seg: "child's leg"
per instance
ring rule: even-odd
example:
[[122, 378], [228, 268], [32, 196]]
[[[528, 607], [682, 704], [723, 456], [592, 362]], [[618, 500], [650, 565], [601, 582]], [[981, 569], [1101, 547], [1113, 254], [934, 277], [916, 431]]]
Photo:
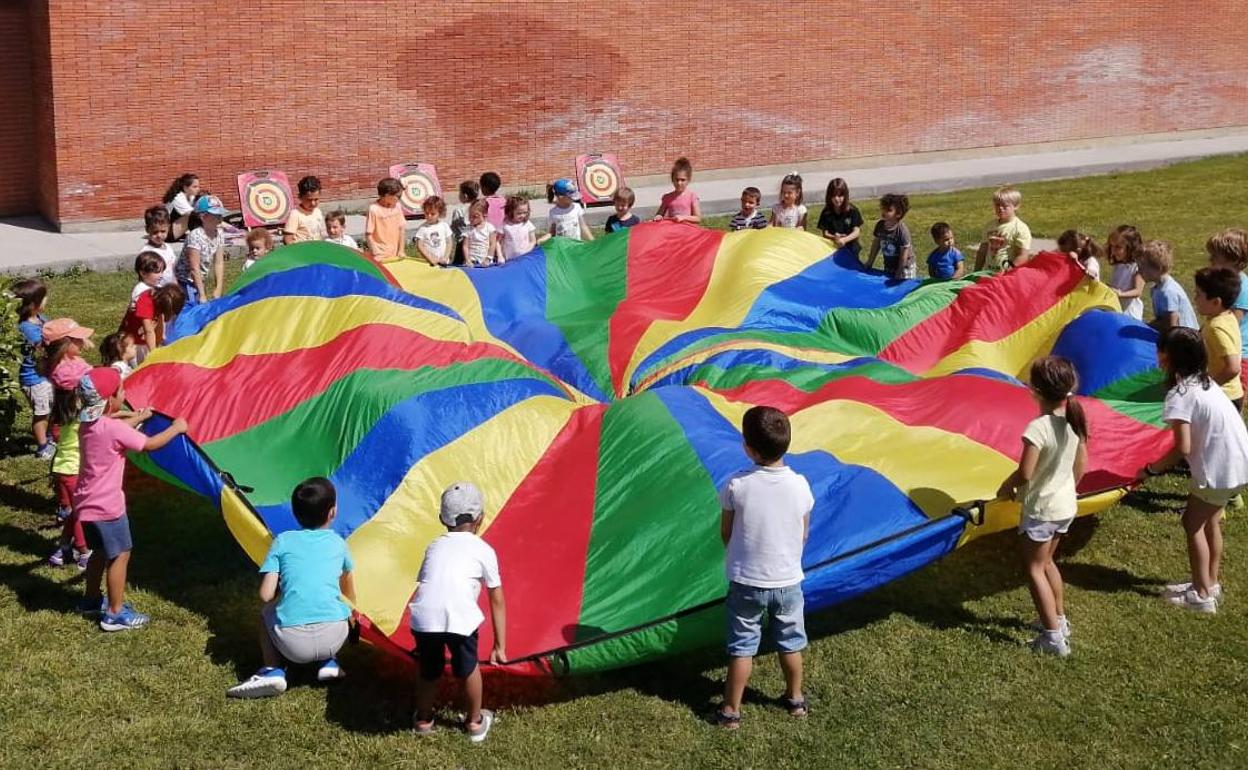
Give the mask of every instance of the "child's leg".
[[101, 599], [101, 582], [105, 572], [106, 560], [103, 548], [94, 548], [88, 562], [84, 575], [85, 598], [86, 604], [94, 609]]
[[1210, 576], [1210, 554], [1208, 529], [1212, 523], [1212, 518], [1221, 514], [1221, 508], [1205, 502], [1191, 494], [1188, 499], [1187, 505], [1182, 517], [1182, 521], [1186, 537], [1193, 587], [1201, 597], [1207, 597], [1212, 583]]
[[1060, 617], [1065, 616], [1064, 601], [1064, 584], [1059, 570], [1055, 562], [1055, 557], [1061, 537], [1061, 534], [1056, 534], [1050, 544], [1045, 570], [1046, 578], [1054, 598], [1055, 614]]
[[464, 699], [465, 719], [468, 724], [474, 724], [480, 722], [483, 696], [483, 684], [479, 666], [475, 666], [473, 670], [464, 680], [465, 700]]
[[761, 642], [763, 616], [767, 609], [767, 589], [760, 589], [731, 582], [725, 604], [728, 624], [727, 637], [727, 651], [730, 659], [725, 683], [724, 700], [721, 709], [722, 713], [730, 715], [739, 714], [745, 690], [752, 672], [753, 658], [757, 653]]
[[442, 634], [416, 632], [415, 636], [419, 669], [416, 686], [416, 728], [420, 728], [420, 722], [426, 722], [431, 730], [434, 716], [433, 708], [437, 692], [437, 684], [445, 664], [445, 647]]
[[740, 713], [744, 692], [752, 672], [753, 662], [753, 657], [747, 656], [734, 656], [730, 658], [726, 678], [723, 711], [729, 714]]
[[1222, 530], [1224, 517], [1220, 508], [1218, 512], [1213, 516], [1205, 527], [1207, 542], [1210, 555], [1210, 586], [1220, 585], [1220, 566], [1223, 550], [1223, 534]]
[[48, 430], [49, 420], [48, 415], [38, 415], [33, 417], [32, 424], [32, 433], [38, 447], [44, 447], [48, 442]]
[[785, 698], [792, 702], [804, 700], [802, 691], [803, 669], [802, 652], [808, 644], [804, 624], [804, 599], [800, 584], [770, 591], [768, 631], [779, 653], [779, 661], [786, 683]]
[[124, 602], [125, 588], [128, 564], [131, 552], [127, 550], [119, 554], [107, 564], [106, 578], [109, 612], [114, 615], [120, 613]]
[[803, 663], [801, 651], [788, 653], [783, 652], [779, 653], [779, 661], [786, 683], [785, 698], [793, 700], [802, 700]]
[[1024, 533], [1022, 540], [1021, 552], [1028, 579], [1029, 589], [1040, 620], [1047, 631], [1059, 631], [1055, 599], [1047, 574], [1048, 564], [1051, 560], [1050, 542], [1036, 542]]
[[284, 668], [285, 661], [274, 645], [269, 633], [268, 626], [272, 620], [270, 607], [274, 604], [270, 602], [262, 606], [260, 614], [261, 620], [259, 627], [259, 639], [264, 667], [273, 668]]

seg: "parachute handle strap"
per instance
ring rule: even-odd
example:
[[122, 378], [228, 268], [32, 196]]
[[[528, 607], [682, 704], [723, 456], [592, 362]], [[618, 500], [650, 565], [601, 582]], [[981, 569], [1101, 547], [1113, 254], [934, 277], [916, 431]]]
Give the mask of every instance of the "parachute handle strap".
[[963, 517], [972, 525], [978, 527], [983, 525], [985, 520], [987, 500], [976, 500], [956, 507], [952, 511], [953, 514]]

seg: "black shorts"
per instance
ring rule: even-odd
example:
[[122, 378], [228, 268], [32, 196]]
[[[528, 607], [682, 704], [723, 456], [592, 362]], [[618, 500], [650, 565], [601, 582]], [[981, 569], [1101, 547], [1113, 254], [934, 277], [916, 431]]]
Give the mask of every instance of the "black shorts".
[[421, 678], [427, 681], [436, 681], [441, 677], [446, 663], [446, 650], [450, 652], [452, 674], [460, 679], [467, 678], [476, 669], [478, 662], [478, 632], [474, 631], [471, 635], [465, 636], [448, 633], [431, 633], [415, 632], [415, 637]]

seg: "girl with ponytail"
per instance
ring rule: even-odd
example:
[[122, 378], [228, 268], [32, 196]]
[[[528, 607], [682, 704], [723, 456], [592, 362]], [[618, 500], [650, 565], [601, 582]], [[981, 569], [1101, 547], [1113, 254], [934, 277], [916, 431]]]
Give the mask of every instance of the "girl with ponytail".
[[1030, 372], [1031, 391], [1040, 408], [1040, 416], [1029, 423], [1022, 437], [1023, 449], [1018, 468], [1002, 484], [997, 497], [1004, 499], [1017, 499], [1021, 493], [1022, 510], [1019, 531], [1023, 536], [1021, 554], [1039, 620], [1034, 625], [1040, 633], [1031, 643], [1032, 650], [1064, 657], [1070, 654], [1070, 626], [1065, 615], [1063, 582], [1054, 558], [1061, 536], [1067, 532], [1076, 515], [1077, 505], [1076, 488], [1084, 473], [1087, 463], [1088, 428], [1085, 414], [1075, 397], [1077, 378], [1073, 365], [1063, 357], [1049, 356], [1034, 362]]

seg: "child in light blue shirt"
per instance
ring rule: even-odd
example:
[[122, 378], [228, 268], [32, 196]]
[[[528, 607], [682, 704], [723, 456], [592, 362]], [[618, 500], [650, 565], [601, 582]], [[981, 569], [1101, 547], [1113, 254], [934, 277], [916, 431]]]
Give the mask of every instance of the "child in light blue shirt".
[[1199, 324], [1192, 304], [1183, 289], [1170, 274], [1173, 267], [1173, 248], [1167, 241], [1151, 240], [1142, 245], [1137, 260], [1140, 274], [1146, 281], [1154, 284], [1151, 293], [1155, 319], [1149, 324], [1159, 332], [1163, 332], [1172, 327], [1184, 327], [1199, 330]]
[[228, 697], [255, 698], [279, 695], [287, 689], [284, 666], [287, 662], [299, 664], [319, 663], [318, 681], [330, 681], [343, 676], [334, 657], [347, 639], [353, 611], [342, 597], [354, 603], [353, 564], [346, 543], [330, 526], [336, 515], [336, 490], [327, 478], [311, 478], [299, 484], [292, 494], [292, 512], [302, 528], [283, 532], [275, 538], [259, 571], [263, 574], [259, 597], [265, 602], [261, 614], [263, 632], [260, 636], [264, 665], [255, 675], [227, 691]]

